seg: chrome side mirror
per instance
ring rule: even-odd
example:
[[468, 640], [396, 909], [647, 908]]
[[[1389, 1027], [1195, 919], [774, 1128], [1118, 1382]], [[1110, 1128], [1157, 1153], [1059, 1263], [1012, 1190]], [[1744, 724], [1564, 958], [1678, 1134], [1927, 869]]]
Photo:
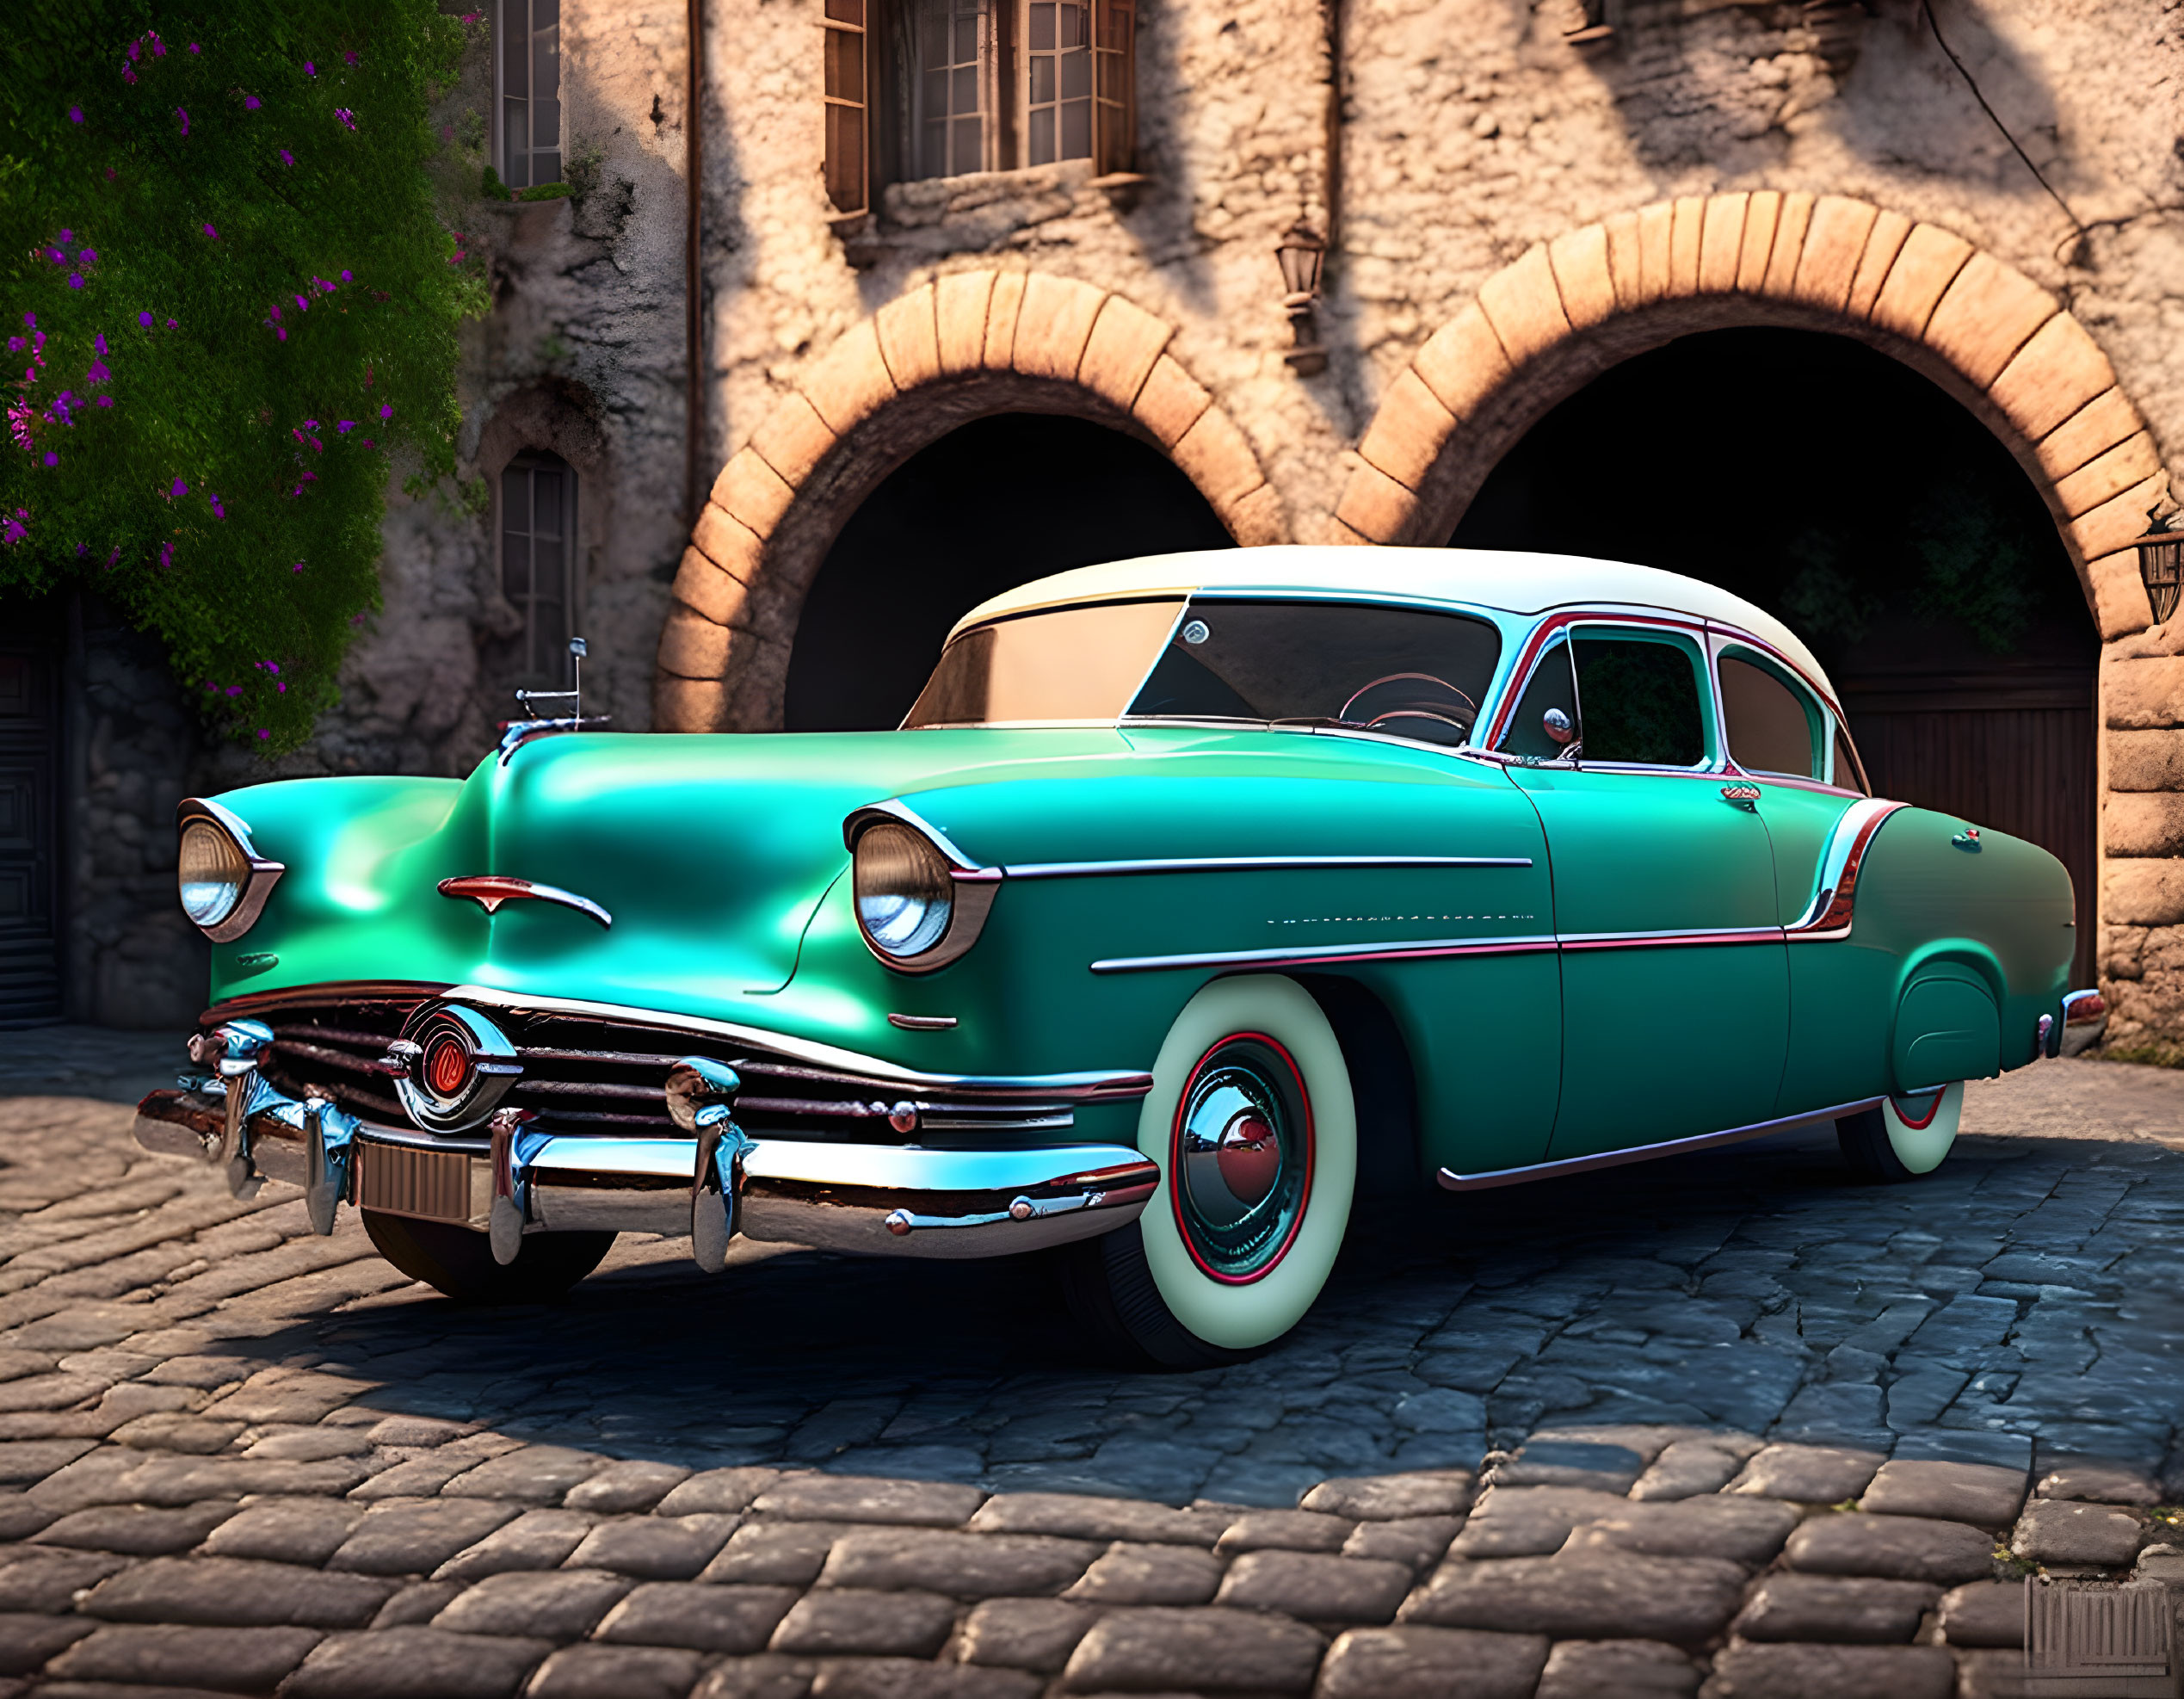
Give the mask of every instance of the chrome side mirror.
[[1542, 725], [1546, 736], [1558, 745], [1568, 745], [1575, 735], [1575, 727], [1570, 714], [1558, 707], [1551, 707], [1543, 714]]

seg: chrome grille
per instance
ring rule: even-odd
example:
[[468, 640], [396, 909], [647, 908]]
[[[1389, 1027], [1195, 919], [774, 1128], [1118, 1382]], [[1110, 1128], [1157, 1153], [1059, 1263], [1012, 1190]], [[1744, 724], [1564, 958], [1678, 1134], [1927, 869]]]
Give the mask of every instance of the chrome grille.
[[445, 1221], [462, 1221], [469, 1218], [469, 1157], [462, 1153], [379, 1144], [360, 1144], [356, 1201], [361, 1208], [396, 1214]]

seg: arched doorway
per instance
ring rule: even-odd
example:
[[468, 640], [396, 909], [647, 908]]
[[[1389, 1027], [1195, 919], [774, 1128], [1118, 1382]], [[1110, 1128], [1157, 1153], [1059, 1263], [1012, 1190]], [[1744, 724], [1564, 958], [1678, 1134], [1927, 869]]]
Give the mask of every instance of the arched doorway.
[[1627, 559], [1701, 578], [1747, 597], [1790, 623], [1830, 671], [1877, 790], [2039, 842], [2068, 866], [2082, 900], [2074, 983], [2090, 984], [2095, 955], [2095, 681], [2101, 639], [2045, 502], [1994, 434], [1941, 390], [1897, 361], [1842, 336], [1761, 327], [1688, 335], [1618, 364], [1548, 412], [1490, 472], [1449, 541], [1457, 546], [1535, 548]]
[[984, 600], [1020, 583], [1077, 566], [1166, 551], [1231, 547], [1233, 540], [1189, 478], [1158, 451], [1127, 435], [1083, 419], [1049, 414], [1007, 413], [972, 421], [929, 445], [887, 477], [848, 519], [819, 569], [804, 602], [789, 660], [784, 723], [788, 730], [874, 729], [895, 726], [917, 695], [954, 621]]

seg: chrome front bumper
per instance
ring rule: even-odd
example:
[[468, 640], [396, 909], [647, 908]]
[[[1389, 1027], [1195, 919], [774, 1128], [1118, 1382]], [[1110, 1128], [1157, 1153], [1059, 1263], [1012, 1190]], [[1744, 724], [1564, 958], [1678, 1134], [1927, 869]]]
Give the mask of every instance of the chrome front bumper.
[[253, 1072], [149, 1094], [139, 1107], [133, 1136], [145, 1150], [225, 1166], [231, 1189], [246, 1196], [267, 1179], [304, 1186], [315, 1227], [330, 1233], [337, 1203], [488, 1231], [511, 1257], [519, 1233], [598, 1230], [691, 1235], [694, 1215], [715, 1243], [730, 1234], [859, 1254], [960, 1259], [1011, 1254], [1105, 1233], [1137, 1219], [1160, 1179], [1157, 1165], [1128, 1146], [1079, 1145], [1027, 1149], [941, 1150], [898, 1145], [744, 1140], [715, 1165], [716, 1140], [673, 1136], [572, 1135], [515, 1127], [497, 1128], [490, 1139], [439, 1137], [361, 1121], [328, 1104], [288, 1099]]

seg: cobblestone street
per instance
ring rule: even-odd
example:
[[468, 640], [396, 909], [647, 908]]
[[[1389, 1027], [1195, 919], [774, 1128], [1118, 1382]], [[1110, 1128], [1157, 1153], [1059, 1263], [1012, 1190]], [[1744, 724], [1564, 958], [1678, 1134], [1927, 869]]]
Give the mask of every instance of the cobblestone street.
[[1725, 1151], [1374, 1215], [1325, 1301], [1280, 1350], [1221, 1372], [1138, 1376], [1085, 1360], [1038, 1264], [867, 1263], [766, 1246], [705, 1277], [676, 1241], [629, 1239], [560, 1307], [464, 1312], [379, 1262], [353, 1219], [318, 1239], [292, 1189], [235, 1204], [213, 1175], [136, 1151], [124, 1102], [155, 1082], [170, 1044], [71, 1033], [7, 1035], [1, 1072], [0, 1175], [0, 1696], [208, 1691], [299, 1695], [926, 1696], [1169, 1691], [1343, 1696], [1977, 1695], [2015, 1664], [2022, 1572], [2184, 1575], [2184, 1073], [2058, 1061], [1971, 1089], [1958, 1152], [1936, 1177], [1898, 1189], [1849, 1185], [1827, 1134], [1791, 1134]]

